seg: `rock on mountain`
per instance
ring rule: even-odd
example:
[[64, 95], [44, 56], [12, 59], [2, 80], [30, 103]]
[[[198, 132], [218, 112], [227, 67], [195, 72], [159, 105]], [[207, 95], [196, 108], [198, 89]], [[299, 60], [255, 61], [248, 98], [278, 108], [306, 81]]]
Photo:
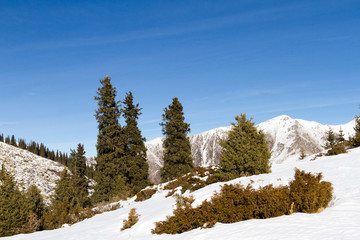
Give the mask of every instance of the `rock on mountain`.
[[[353, 128], [355, 124], [354, 120], [344, 125], [325, 125], [315, 122], [298, 119], [294, 119], [285, 115], [280, 116], [256, 125], [265, 133], [272, 155], [270, 160], [274, 165], [286, 161], [292, 161], [298, 159], [301, 148], [308, 155], [321, 152], [325, 143], [325, 136], [330, 127], [337, 134], [341, 128], [345, 134], [345, 138], [354, 133]], [[227, 137], [227, 133], [231, 128], [231, 126], [218, 128], [198, 134], [189, 136], [192, 149], [192, 156], [196, 166], [207, 166], [219, 164], [219, 157], [221, 153], [221, 148], [218, 142], [219, 138], [223, 139]], [[157, 138], [146, 143], [149, 167], [150, 179], [154, 184], [160, 182], [160, 170], [163, 165], [162, 157], [163, 151], [161, 138]]]
[[14, 176], [15, 180], [19, 184], [22, 189], [26, 189], [32, 185], [36, 185], [39, 189], [45, 200], [48, 204], [50, 201], [50, 196], [54, 193], [54, 189], [56, 185], [56, 181], [60, 179], [60, 173], [64, 170], [64, 166], [59, 163], [39, 156], [29, 152], [29, 151], [18, 148], [2, 142], [0, 142], [0, 165], [4, 165], [5, 169], [9, 172]]

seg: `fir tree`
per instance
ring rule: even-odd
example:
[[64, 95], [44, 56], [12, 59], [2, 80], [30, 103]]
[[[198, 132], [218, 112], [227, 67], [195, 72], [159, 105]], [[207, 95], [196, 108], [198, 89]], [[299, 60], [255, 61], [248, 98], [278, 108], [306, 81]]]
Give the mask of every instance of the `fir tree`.
[[92, 199], [96, 202], [107, 201], [112, 197], [121, 195], [125, 193], [124, 178], [121, 174], [122, 164], [125, 151], [124, 137], [123, 130], [118, 121], [120, 114], [119, 103], [115, 100], [116, 94], [116, 90], [112, 85], [108, 76], [106, 76], [103, 80], [99, 80], [102, 85], [98, 90], [95, 98], [98, 102], [98, 108], [95, 115], [98, 123], [98, 130], [99, 130], [96, 147], [97, 149], [95, 180], [97, 184], [95, 187], [95, 192]]
[[18, 189], [12, 175], [5, 170], [4, 166], [3, 164], [0, 173], [0, 236], [7, 236], [19, 233], [21, 228], [26, 222], [27, 215], [28, 213], [26, 208], [24, 195]]
[[40, 191], [35, 185], [32, 185], [27, 189], [26, 194], [26, 205], [28, 209], [28, 211], [33, 213], [36, 214], [38, 220], [42, 218], [44, 210], [45, 206]]
[[232, 128], [228, 133], [227, 139], [220, 139], [220, 144], [223, 149], [223, 151], [220, 157], [220, 167], [221, 175], [226, 179], [231, 179], [246, 175], [266, 173], [270, 172], [270, 165], [269, 160], [271, 155], [267, 145], [267, 141], [265, 139], [265, 135], [262, 131], [258, 131], [253, 122], [251, 122], [252, 118], [248, 120], [245, 113], [235, 117], [236, 122], [232, 124]]
[[86, 160], [84, 146], [83, 144], [78, 144], [77, 150], [71, 150], [71, 154], [70, 155], [71, 161], [73, 164], [74, 174], [78, 175], [79, 177], [84, 178], [85, 176], [86, 164]]
[[183, 107], [176, 96], [168, 107], [164, 109], [163, 121], [160, 125], [162, 126], [163, 135], [165, 136], [165, 140], [163, 142], [164, 152], [163, 159], [164, 165], [161, 171], [162, 182], [165, 182], [187, 173], [194, 169], [193, 160], [191, 154], [191, 147], [190, 142], [186, 134], [190, 132], [190, 124], [184, 122], [185, 118], [184, 119]]
[[131, 92], [128, 92], [123, 102], [124, 106], [122, 109], [122, 113], [126, 123], [126, 125], [124, 128], [125, 146], [125, 153], [123, 170], [123, 174], [125, 178], [127, 183], [134, 194], [150, 184], [150, 182], [148, 179], [148, 164], [146, 160], [146, 148], [144, 143], [146, 139], [141, 136], [141, 132], [137, 125], [137, 120], [141, 112], [141, 108], [139, 108], [139, 104], [133, 105], [133, 96]]
[[349, 141], [352, 147], [359, 147], [360, 145], [360, 116], [357, 116], [355, 119], [355, 125], [354, 129], [355, 131], [355, 135], [349, 139]]
[[77, 150], [71, 150], [71, 154], [70, 158], [73, 163], [73, 174], [72, 178], [75, 190], [74, 190], [78, 199], [77, 201], [81, 207], [85, 207], [91, 204], [88, 198], [88, 182], [85, 175], [86, 167], [86, 159], [85, 154], [84, 145], [80, 144], [78, 144]]
[[329, 129], [326, 133], [326, 138], [325, 149], [330, 149], [334, 147], [336, 143], [336, 137], [334, 133], [330, 127]]
[[16, 142], [15, 137], [13, 134], [11, 138], [10, 144], [16, 147], [17, 147], [17, 143]]
[[331, 127], [328, 132], [325, 134], [327, 134], [326, 137], [325, 149], [328, 149], [327, 154], [328, 155], [336, 155], [342, 153], [346, 153], [345, 145], [345, 141], [344, 136], [342, 129], [341, 128], [339, 134], [335, 134], [332, 130]]

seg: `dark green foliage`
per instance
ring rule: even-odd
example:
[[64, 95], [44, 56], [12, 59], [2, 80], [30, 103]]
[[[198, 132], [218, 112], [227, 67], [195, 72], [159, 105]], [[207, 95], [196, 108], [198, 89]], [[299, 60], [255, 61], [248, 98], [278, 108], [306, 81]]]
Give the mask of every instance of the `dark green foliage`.
[[335, 134], [332, 130], [331, 127], [328, 132], [326, 134], [326, 138], [325, 149], [328, 149], [327, 154], [328, 155], [335, 155], [347, 152], [345, 148], [345, 142], [344, 135], [342, 130], [341, 128], [339, 134]]
[[184, 119], [183, 107], [176, 96], [168, 107], [164, 109], [163, 120], [161, 124], [163, 133], [166, 139], [163, 141], [164, 153], [163, 158], [164, 162], [164, 166], [161, 170], [162, 181], [165, 182], [175, 178], [189, 172], [194, 168], [193, 161], [191, 154], [191, 147], [190, 142], [186, 134], [190, 132], [190, 124], [184, 122], [185, 118]]
[[123, 226], [120, 230], [122, 231], [126, 229], [129, 229], [130, 228], [138, 222], [138, 219], [140, 215], [136, 213], [136, 208], [132, 208], [129, 213], [128, 219], [123, 221]]
[[7, 236], [15, 234], [20, 233], [22, 227], [26, 222], [28, 212], [25, 200], [25, 196], [19, 190], [11, 174], [5, 171], [4, 164], [0, 171], [0, 236]]
[[249, 120], [246, 119], [246, 114], [241, 114], [241, 116], [235, 116], [236, 123], [232, 123], [232, 129], [229, 131], [227, 139], [220, 139], [220, 144], [223, 149], [223, 151], [220, 157], [220, 166], [221, 174], [225, 181], [242, 176], [266, 173], [270, 172], [270, 165], [269, 160], [271, 156], [267, 143], [265, 139], [265, 135], [262, 131], [258, 131], [253, 122], [251, 122], [252, 118]]
[[106, 76], [103, 80], [99, 80], [102, 85], [98, 90], [95, 98], [98, 102], [98, 108], [95, 115], [98, 125], [99, 134], [98, 135], [96, 149], [97, 147], [96, 170], [94, 177], [96, 182], [95, 191], [93, 198], [94, 202], [108, 201], [110, 198], [124, 194], [126, 180], [122, 174], [123, 162], [125, 154], [124, 134], [123, 130], [118, 121], [120, 114], [119, 103], [115, 100], [116, 94], [116, 90], [112, 85], [108, 76]]
[[131, 92], [127, 93], [127, 94], [123, 103], [125, 105], [122, 109], [122, 113], [126, 123], [125, 127], [123, 128], [125, 141], [125, 156], [123, 161], [123, 165], [122, 172], [126, 180], [127, 185], [129, 186], [133, 194], [138, 192], [150, 184], [148, 177], [148, 164], [146, 160], [146, 148], [144, 143], [146, 139], [141, 136], [141, 132], [138, 127], [137, 119], [141, 113], [141, 109], [138, 104], [134, 105], [133, 102], [133, 96]]
[[17, 147], [17, 143], [16, 142], [15, 137], [13, 134], [11, 138], [10, 144], [16, 147]]
[[78, 144], [77, 150], [71, 150], [70, 159], [70, 163], [71, 161], [72, 165], [73, 173], [81, 178], [85, 178], [86, 164], [86, 160], [84, 146], [83, 144]]
[[326, 134], [326, 138], [325, 149], [329, 149], [334, 147], [336, 143], [336, 138], [335, 134], [332, 130], [331, 127]]
[[351, 147], [359, 147], [360, 145], [360, 116], [357, 116], [355, 119], [355, 125], [354, 129], [355, 131], [355, 135], [349, 139], [349, 140]]
[[31, 185], [27, 190], [25, 195], [26, 199], [26, 204], [28, 208], [28, 211], [34, 213], [38, 219], [42, 219], [40, 218], [44, 215], [43, 214], [45, 207], [40, 191], [35, 185]]
[[204, 201], [199, 207], [193, 208], [191, 205], [194, 199], [186, 198], [178, 198], [177, 203], [178, 203], [173, 216], [168, 216], [166, 220], [155, 223], [156, 227], [152, 231], [152, 233], [159, 234], [165, 233], [170, 234], [180, 233], [200, 227], [205, 228], [212, 227], [216, 222], [227, 223], [231, 223], [251, 219], [262, 219], [274, 217], [292, 213], [293, 211], [310, 212], [316, 212], [325, 207], [327, 207], [332, 197], [332, 190], [331, 183], [327, 182], [320, 182], [321, 178], [321, 174], [315, 175], [296, 170], [295, 179], [287, 186], [274, 187], [270, 185], [255, 190], [249, 184], [246, 188], [240, 185], [224, 185], [221, 189], [220, 193], [216, 193], [209, 201]]
[[300, 212], [313, 213], [317, 212], [319, 209], [327, 207], [332, 198], [332, 192], [333, 188], [330, 182], [321, 181], [322, 177], [322, 173], [315, 175], [296, 169], [295, 174], [295, 178], [290, 184], [290, 197], [292, 202], [294, 202], [294, 206], [293, 210], [296, 212]]
[[59, 180], [55, 189], [55, 194], [53, 198], [52, 203], [51, 209], [46, 212], [43, 220], [43, 224], [45, 229], [52, 229], [60, 227], [67, 222], [69, 224], [75, 222], [74, 218], [77, 218], [82, 210], [86, 207], [90, 205], [87, 189], [83, 180], [76, 174], [71, 175], [65, 168]]
[[144, 189], [139, 192], [136, 194], [136, 198], [135, 201], [143, 201], [151, 198], [157, 191], [158, 190], [154, 189], [148, 188], [150, 189]]

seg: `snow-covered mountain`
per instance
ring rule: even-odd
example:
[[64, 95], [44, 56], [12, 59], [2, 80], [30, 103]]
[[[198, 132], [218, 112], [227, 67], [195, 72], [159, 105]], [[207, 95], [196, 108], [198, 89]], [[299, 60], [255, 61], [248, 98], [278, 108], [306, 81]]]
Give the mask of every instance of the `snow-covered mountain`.
[[[164, 240], [168, 239], [177, 240], [183, 239], [204, 240], [212, 240], [225, 239], [230, 240], [245, 239], [316, 239], [320, 240], [331, 239], [351, 239], [356, 240], [360, 239], [360, 194], [359, 187], [360, 177], [358, 173], [360, 169], [360, 148], [350, 150], [347, 154], [320, 157], [312, 161], [313, 155], [301, 160], [291, 161], [273, 165], [271, 173], [235, 179], [225, 183], [230, 184], [240, 183], [245, 186], [250, 183], [256, 188], [270, 184], [275, 186], [286, 185], [294, 178], [294, 167], [313, 173], [323, 172], [324, 181], [330, 181], [333, 185], [333, 198], [328, 208], [317, 214], [295, 213], [274, 218], [264, 219], [255, 219], [229, 224], [216, 223], [213, 228], [203, 229], [198, 228], [181, 234], [171, 235], [164, 234], [160, 235], [150, 234], [156, 222], [165, 220], [167, 216], [172, 215], [177, 203], [176, 197], [165, 197], [172, 190], [160, 190], [149, 199], [142, 202], [135, 202], [135, 197], [131, 199], [120, 201], [121, 207], [117, 210], [100, 214], [70, 226], [66, 225], [59, 229], [18, 235], [6, 238], [10, 240], [92, 240], [101, 239], [105, 240], [122, 239], [151, 239]], [[213, 196], [215, 191], [219, 191], [224, 182], [212, 184], [191, 193], [185, 191], [184, 196], [188, 197], [192, 195], [195, 200], [192, 205], [197, 207], [204, 199], [209, 199]], [[140, 214], [139, 221], [128, 230], [119, 231], [132, 208], [136, 208], [136, 212]], [[161, 185], [156, 187], [161, 189]]]
[[[355, 124], [355, 120], [343, 125], [323, 125], [319, 123], [298, 119], [293, 119], [286, 115], [282, 115], [264, 122], [256, 126], [266, 134], [269, 147], [272, 152], [271, 162], [274, 164], [297, 159], [300, 154], [300, 150], [303, 149], [307, 155], [322, 152], [326, 133], [330, 127], [334, 132], [338, 133], [341, 127], [344, 133], [346, 138], [354, 133], [353, 128]], [[218, 128], [198, 134], [189, 136], [192, 149], [192, 156], [196, 166], [204, 166], [215, 165], [219, 163], [219, 157], [221, 153], [221, 148], [218, 143], [219, 139], [223, 139], [227, 137], [227, 133], [231, 128], [231, 126]], [[152, 182], [157, 183], [160, 181], [159, 171], [163, 165], [162, 156], [163, 151], [161, 138], [157, 138], [146, 143], [150, 177]]]
[[23, 150], [2, 142], [0, 142], [0, 166], [4, 165], [5, 169], [11, 173], [22, 188], [25, 189], [32, 185], [36, 185], [38, 187], [46, 202], [49, 202], [49, 197], [53, 194], [56, 182], [60, 177], [61, 172], [64, 170], [64, 166], [57, 162], [41, 157], [30, 152], [26, 150]]

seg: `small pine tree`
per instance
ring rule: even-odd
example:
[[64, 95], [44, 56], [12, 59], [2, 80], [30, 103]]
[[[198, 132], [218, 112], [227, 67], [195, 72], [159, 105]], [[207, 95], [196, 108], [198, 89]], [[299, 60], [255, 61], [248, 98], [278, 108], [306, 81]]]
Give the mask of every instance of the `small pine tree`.
[[124, 130], [125, 144], [125, 153], [123, 170], [123, 174], [125, 178], [127, 183], [134, 194], [151, 184], [148, 178], [148, 164], [146, 160], [146, 148], [144, 143], [146, 139], [141, 136], [141, 132], [137, 125], [137, 120], [141, 112], [141, 108], [139, 108], [139, 104], [133, 105], [133, 96], [131, 92], [127, 93], [127, 94], [123, 103], [125, 105], [122, 109], [122, 113], [126, 123], [126, 125], [123, 130]]
[[78, 144], [77, 150], [71, 150], [71, 153], [70, 158], [73, 163], [73, 170], [74, 176], [73, 174], [72, 178], [75, 189], [76, 195], [78, 199], [79, 204], [81, 207], [85, 207], [90, 205], [90, 202], [88, 198], [88, 181], [85, 175], [86, 167], [86, 159], [85, 154], [84, 145], [80, 144]]
[[304, 150], [302, 149], [300, 149], [300, 153], [299, 160], [302, 160], [306, 158], [306, 155]]
[[253, 122], [251, 122], [252, 118], [248, 120], [245, 113], [240, 115], [235, 117], [236, 123], [232, 123], [232, 129], [229, 131], [227, 139], [220, 139], [220, 144], [223, 149], [223, 151], [220, 157], [220, 169], [222, 176], [226, 179], [231, 179], [246, 175], [266, 173], [270, 172], [270, 165], [269, 160], [271, 156], [267, 143], [265, 139], [265, 135], [262, 131], [258, 131]]
[[325, 149], [330, 149], [334, 147], [336, 143], [336, 137], [332, 129], [330, 127], [329, 129], [326, 133], [326, 138]]
[[341, 128], [339, 134], [335, 134], [332, 130], [331, 127], [327, 133], [326, 140], [325, 149], [328, 149], [327, 154], [328, 155], [336, 155], [342, 153], [346, 153], [345, 145], [345, 141], [344, 136], [342, 129]]
[[168, 107], [164, 109], [163, 121], [160, 125], [162, 126], [163, 135], [165, 136], [165, 140], [163, 141], [164, 153], [163, 157], [164, 165], [161, 171], [162, 182], [165, 182], [192, 171], [194, 167], [193, 160], [191, 156], [191, 147], [189, 139], [186, 134], [190, 132], [190, 124], [184, 122], [185, 118], [184, 119], [183, 107], [179, 101], [176, 96]]
[[354, 129], [355, 131], [355, 135], [349, 139], [350, 145], [353, 147], [359, 147], [360, 145], [360, 116], [357, 116], [355, 119], [355, 125]]

